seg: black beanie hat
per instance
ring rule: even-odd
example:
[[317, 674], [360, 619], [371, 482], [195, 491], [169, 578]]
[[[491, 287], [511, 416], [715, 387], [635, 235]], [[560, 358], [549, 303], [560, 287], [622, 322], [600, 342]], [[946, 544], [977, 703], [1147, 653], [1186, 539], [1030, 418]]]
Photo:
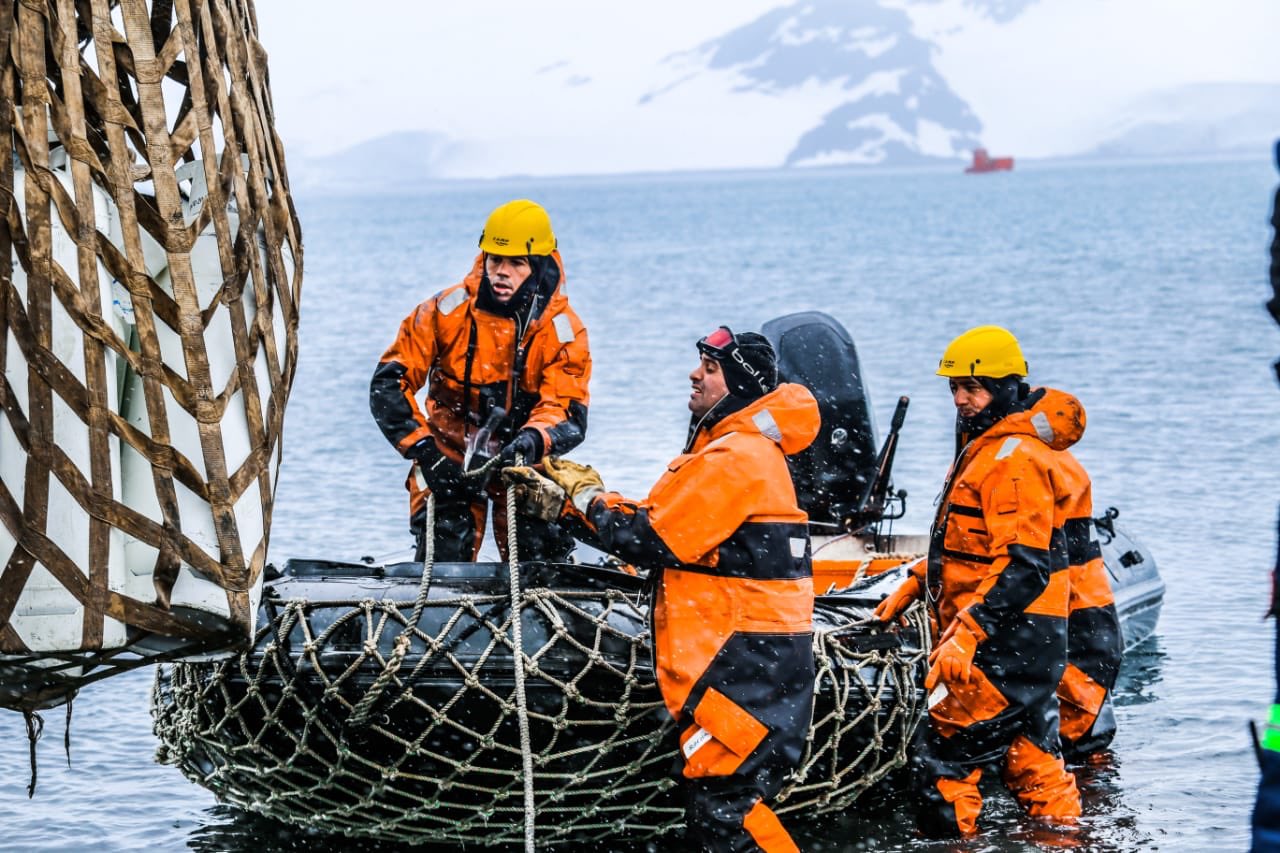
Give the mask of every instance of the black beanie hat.
[[736, 335], [724, 325], [697, 342], [697, 346], [700, 352], [718, 362], [724, 375], [729, 393], [736, 398], [751, 401], [763, 396], [776, 388], [777, 384], [776, 354], [768, 339], [759, 333], [747, 332]]

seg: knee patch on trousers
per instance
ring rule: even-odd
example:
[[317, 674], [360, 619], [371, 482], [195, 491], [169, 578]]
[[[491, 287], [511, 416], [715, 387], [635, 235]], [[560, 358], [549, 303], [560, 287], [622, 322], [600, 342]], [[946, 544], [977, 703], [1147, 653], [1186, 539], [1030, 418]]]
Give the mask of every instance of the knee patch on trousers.
[[1029, 815], [1071, 822], [1081, 814], [1081, 803], [1074, 775], [1066, 770], [1062, 757], [1045, 751], [1023, 736], [1015, 738], [1006, 755], [1004, 781]]

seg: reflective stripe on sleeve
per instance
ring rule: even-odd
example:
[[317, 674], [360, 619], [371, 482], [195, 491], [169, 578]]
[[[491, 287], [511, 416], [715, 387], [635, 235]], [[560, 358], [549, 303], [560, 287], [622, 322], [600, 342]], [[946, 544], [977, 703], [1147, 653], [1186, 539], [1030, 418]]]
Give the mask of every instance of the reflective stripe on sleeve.
[[1047, 444], [1051, 444], [1054, 438], [1055, 434], [1047, 415], [1043, 412], [1037, 412], [1031, 417], [1031, 422], [1035, 429], [1039, 438]]
[[569, 317], [564, 314], [557, 314], [552, 320], [557, 336], [557, 340], [563, 344], [574, 341], [575, 336]]
[[776, 443], [780, 443], [782, 436], [781, 432], [776, 422], [771, 413], [766, 408], [751, 417], [756, 426], [762, 434]]
[[437, 307], [441, 314], [447, 315], [457, 308], [467, 299], [467, 294], [465, 288], [459, 287], [441, 297], [437, 303]]
[[1017, 437], [1008, 437], [994, 457], [997, 460], [1003, 459], [1011, 455], [1016, 449], [1021, 442], [1021, 439]]

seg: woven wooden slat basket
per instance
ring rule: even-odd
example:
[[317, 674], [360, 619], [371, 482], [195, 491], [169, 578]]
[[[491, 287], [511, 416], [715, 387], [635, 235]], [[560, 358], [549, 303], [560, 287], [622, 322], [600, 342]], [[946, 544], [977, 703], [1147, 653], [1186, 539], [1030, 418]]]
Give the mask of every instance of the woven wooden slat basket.
[[0, 250], [12, 259], [0, 276], [0, 647], [0, 704], [36, 708], [69, 683], [139, 661], [222, 647], [250, 638], [267, 547], [284, 409], [296, 363], [296, 330], [302, 270], [301, 232], [289, 194], [282, 146], [274, 131], [266, 61], [251, 0], [12, 0], [0, 3]]

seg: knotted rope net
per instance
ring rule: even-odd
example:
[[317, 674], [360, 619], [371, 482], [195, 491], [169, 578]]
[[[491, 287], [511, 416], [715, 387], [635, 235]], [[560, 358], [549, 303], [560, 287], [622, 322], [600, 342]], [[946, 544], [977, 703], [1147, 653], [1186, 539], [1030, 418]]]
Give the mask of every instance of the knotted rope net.
[[[153, 687], [153, 714], [161, 761], [174, 764], [221, 800], [270, 817], [331, 832], [409, 842], [516, 846], [528, 841], [519, 699], [513, 674], [513, 631], [518, 619], [524, 643], [517, 651], [523, 668], [538, 845], [643, 838], [679, 831], [684, 820], [672, 773], [678, 743], [653, 677], [643, 594], [591, 582], [575, 583], [572, 570], [525, 563], [514, 608], [503, 565], [482, 581], [445, 577], [439, 565], [429, 590], [415, 578], [387, 579], [387, 598], [309, 600], [304, 582], [269, 585], [264, 604], [270, 615], [252, 652], [215, 663], [163, 665]], [[882, 633], [868, 611], [824, 596], [816, 608], [817, 703], [805, 759], [778, 800], [777, 811], [812, 813], [841, 810], [906, 765], [908, 745], [924, 711], [919, 685], [928, 649], [913, 638], [927, 635], [921, 607], [908, 612], [909, 630]]]

